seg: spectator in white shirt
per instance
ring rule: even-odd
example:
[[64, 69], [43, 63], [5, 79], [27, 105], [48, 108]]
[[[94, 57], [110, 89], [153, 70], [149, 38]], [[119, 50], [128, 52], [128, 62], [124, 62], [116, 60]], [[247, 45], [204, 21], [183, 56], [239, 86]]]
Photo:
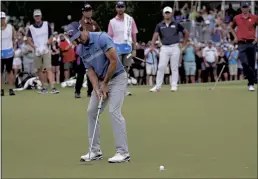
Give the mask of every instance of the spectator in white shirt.
[[208, 44], [208, 46], [204, 48], [202, 53], [206, 72], [207, 72], [208, 77], [208, 81], [214, 82], [216, 78], [216, 65], [218, 57], [218, 53], [216, 48], [213, 45], [212, 41], [209, 41]]
[[28, 44], [28, 40], [26, 36], [25, 35], [23, 39], [24, 43], [22, 44], [21, 51], [22, 49], [23, 58], [23, 62], [24, 72], [31, 73], [29, 74], [34, 74], [36, 70], [35, 69], [34, 60], [35, 56], [34, 55], [34, 51], [33, 47], [32, 47]]
[[[157, 71], [158, 62], [159, 52], [157, 48], [154, 49], [154, 51], [151, 51], [150, 47], [151, 43], [150, 41], [148, 44], [148, 47], [146, 48], [144, 53], [146, 61], [146, 81], [147, 85], [153, 86], [155, 83], [155, 78]], [[157, 46], [157, 43], [156, 44]]]

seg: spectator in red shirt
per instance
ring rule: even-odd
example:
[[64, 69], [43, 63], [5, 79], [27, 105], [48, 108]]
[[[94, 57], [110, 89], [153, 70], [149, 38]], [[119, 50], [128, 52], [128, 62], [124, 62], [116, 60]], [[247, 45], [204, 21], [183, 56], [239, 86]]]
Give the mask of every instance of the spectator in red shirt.
[[[258, 26], [258, 18], [257, 16], [250, 13], [249, 4], [248, 2], [242, 2], [241, 5], [241, 9], [242, 13], [234, 17], [232, 25], [232, 35], [233, 33], [235, 39], [235, 43], [238, 43], [239, 56], [243, 67], [244, 73], [247, 76], [248, 80], [248, 87], [249, 91], [255, 91], [254, 85], [257, 81], [255, 70], [255, 44], [258, 42], [257, 37], [255, 37], [256, 29], [257, 24]], [[235, 33], [235, 31], [236, 26], [237, 27], [237, 31]]]
[[62, 57], [62, 60], [64, 64], [64, 73], [65, 81], [67, 81], [69, 79], [70, 75], [70, 70], [72, 66], [72, 63], [75, 59], [75, 53], [73, 49], [72, 44], [70, 43], [66, 40], [64, 35], [62, 35], [64, 34], [60, 35], [60, 49]]

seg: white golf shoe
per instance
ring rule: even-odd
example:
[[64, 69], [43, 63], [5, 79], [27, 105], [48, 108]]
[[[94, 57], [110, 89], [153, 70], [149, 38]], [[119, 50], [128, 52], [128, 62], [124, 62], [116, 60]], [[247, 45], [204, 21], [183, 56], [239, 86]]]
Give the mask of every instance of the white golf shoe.
[[255, 91], [255, 89], [253, 85], [250, 85], [248, 88], [249, 91]]
[[177, 90], [177, 86], [172, 86], [171, 89], [172, 92], [176, 92]]
[[95, 160], [99, 160], [103, 159], [102, 152], [100, 151], [96, 152], [91, 152], [91, 155], [90, 152], [85, 155], [82, 155], [80, 161], [82, 162]]
[[126, 92], [126, 96], [132, 96], [132, 93], [128, 91]]
[[124, 154], [116, 153], [113, 157], [108, 159], [108, 162], [111, 163], [116, 163], [129, 162], [130, 161], [130, 157], [129, 154]]
[[155, 86], [149, 90], [151, 91], [149, 92], [160, 92], [160, 90], [161, 89], [157, 88], [157, 86]]

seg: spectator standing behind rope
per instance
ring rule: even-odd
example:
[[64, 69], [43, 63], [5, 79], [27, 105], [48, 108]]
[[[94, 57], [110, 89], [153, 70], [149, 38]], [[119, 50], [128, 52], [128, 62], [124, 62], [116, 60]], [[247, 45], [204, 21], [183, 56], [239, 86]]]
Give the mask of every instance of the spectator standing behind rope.
[[52, 69], [51, 60], [51, 53], [49, 48], [49, 44], [50, 46], [52, 42], [52, 31], [50, 26], [48, 22], [46, 21], [42, 21], [42, 15], [41, 10], [37, 9], [36, 9], [33, 14], [35, 22], [35, 24], [31, 25], [30, 25], [27, 36], [28, 36], [28, 41], [31, 46], [35, 49], [35, 66], [38, 72], [40, 80], [43, 86], [43, 88], [38, 92], [41, 94], [47, 94], [48, 92], [47, 87], [46, 89], [47, 81], [46, 76], [43, 70], [46, 69], [47, 74], [51, 87], [52, 88], [50, 92], [52, 94], [56, 94], [60, 92], [55, 88], [55, 87]]
[[[15, 35], [15, 31], [12, 25], [6, 23], [6, 14], [3, 12], [2, 11], [0, 15], [1, 21], [1, 32], [0, 30], [1, 38], [1, 79], [2, 77], [1, 84], [1, 88], [3, 87], [4, 82], [3, 78], [4, 68], [5, 66], [8, 75], [9, 93], [10, 96], [15, 95], [14, 90], [13, 92], [14, 78], [12, 68], [14, 55], [14, 51]], [[4, 89], [1, 89], [1, 97], [2, 96], [4, 96]]]
[[[97, 32], [101, 31], [101, 30], [98, 24], [92, 18], [92, 7], [90, 4], [86, 4], [82, 9], [82, 13], [83, 15], [81, 21], [80, 19], [80, 23], [83, 27], [85, 29], [88, 31], [93, 32]], [[75, 88], [75, 98], [80, 98], [81, 89], [83, 84], [85, 72], [86, 70], [81, 60], [79, 61], [77, 61], [77, 76]], [[87, 75], [87, 96], [90, 97], [93, 90], [93, 87]]]
[[[116, 44], [116, 48], [120, 56], [120, 59], [128, 74], [128, 72], [132, 64], [132, 59], [126, 57], [131, 53], [133, 58], [134, 57], [136, 56], [136, 43], [137, 41], [136, 36], [138, 32], [138, 31], [134, 18], [125, 13], [126, 6], [125, 2], [121, 1], [117, 1], [116, 8], [117, 16], [110, 20], [108, 27], [108, 33], [112, 38], [115, 44]], [[132, 95], [128, 90], [126, 93], [127, 97]]]
[[54, 78], [54, 79], [58, 85], [60, 82], [60, 50], [56, 37], [53, 37], [53, 41], [51, 45], [51, 53], [52, 57], [51, 58], [52, 70]]
[[160, 89], [162, 85], [164, 77], [165, 68], [166, 68], [169, 61], [170, 61], [170, 66], [172, 74], [171, 87], [171, 91], [177, 91], [178, 77], [179, 76], [178, 71], [179, 63], [181, 52], [179, 46], [179, 34], [180, 32], [184, 34], [184, 44], [186, 44], [188, 40], [188, 31], [177, 22], [175, 22], [172, 18], [172, 8], [170, 7], [164, 7], [163, 12], [164, 20], [158, 24], [157, 25], [153, 37], [152, 41], [151, 50], [154, 51], [155, 47], [155, 43], [159, 35], [161, 40], [162, 44], [158, 69], [156, 81], [156, 86], [149, 90], [152, 92], [158, 92]]
[[35, 72], [34, 57], [35, 59], [34, 50], [28, 43], [28, 40], [26, 36], [25, 35], [23, 39], [24, 43], [22, 44], [21, 51], [22, 49], [23, 58], [23, 62], [24, 72], [31, 73], [29, 74], [34, 74]]
[[[238, 44], [239, 56], [243, 67], [244, 73], [247, 76], [248, 80], [248, 90], [251, 91], [255, 91], [254, 85], [257, 80], [257, 78], [255, 72], [255, 44], [257, 44], [258, 40], [255, 36], [256, 30], [257, 25], [258, 27], [258, 16], [254, 15], [249, 12], [249, 3], [247, 2], [243, 2], [242, 1], [241, 6], [242, 13], [234, 17], [232, 27], [232, 32], [235, 38], [234, 42]], [[237, 31], [235, 33], [235, 31], [236, 26], [237, 27]]]
[[70, 71], [72, 67], [72, 63], [75, 59], [75, 53], [73, 48], [73, 44], [68, 42], [65, 38], [65, 37], [62, 33], [60, 36], [60, 45], [59, 45], [62, 58], [62, 59], [64, 66], [64, 77], [65, 77], [64, 81], [67, 81], [70, 77]]

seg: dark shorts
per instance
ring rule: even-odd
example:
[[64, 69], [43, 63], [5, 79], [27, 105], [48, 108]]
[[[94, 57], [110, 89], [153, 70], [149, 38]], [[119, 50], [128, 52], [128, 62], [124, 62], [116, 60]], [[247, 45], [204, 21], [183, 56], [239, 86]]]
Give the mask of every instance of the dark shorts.
[[60, 65], [59, 56], [60, 55], [55, 56], [57, 55], [52, 55], [51, 61], [51, 65], [54, 66], [59, 66]]
[[4, 71], [4, 68], [6, 68], [6, 70], [8, 73], [12, 71], [13, 61], [13, 57], [5, 59], [1, 59], [1, 73], [5, 72]]

